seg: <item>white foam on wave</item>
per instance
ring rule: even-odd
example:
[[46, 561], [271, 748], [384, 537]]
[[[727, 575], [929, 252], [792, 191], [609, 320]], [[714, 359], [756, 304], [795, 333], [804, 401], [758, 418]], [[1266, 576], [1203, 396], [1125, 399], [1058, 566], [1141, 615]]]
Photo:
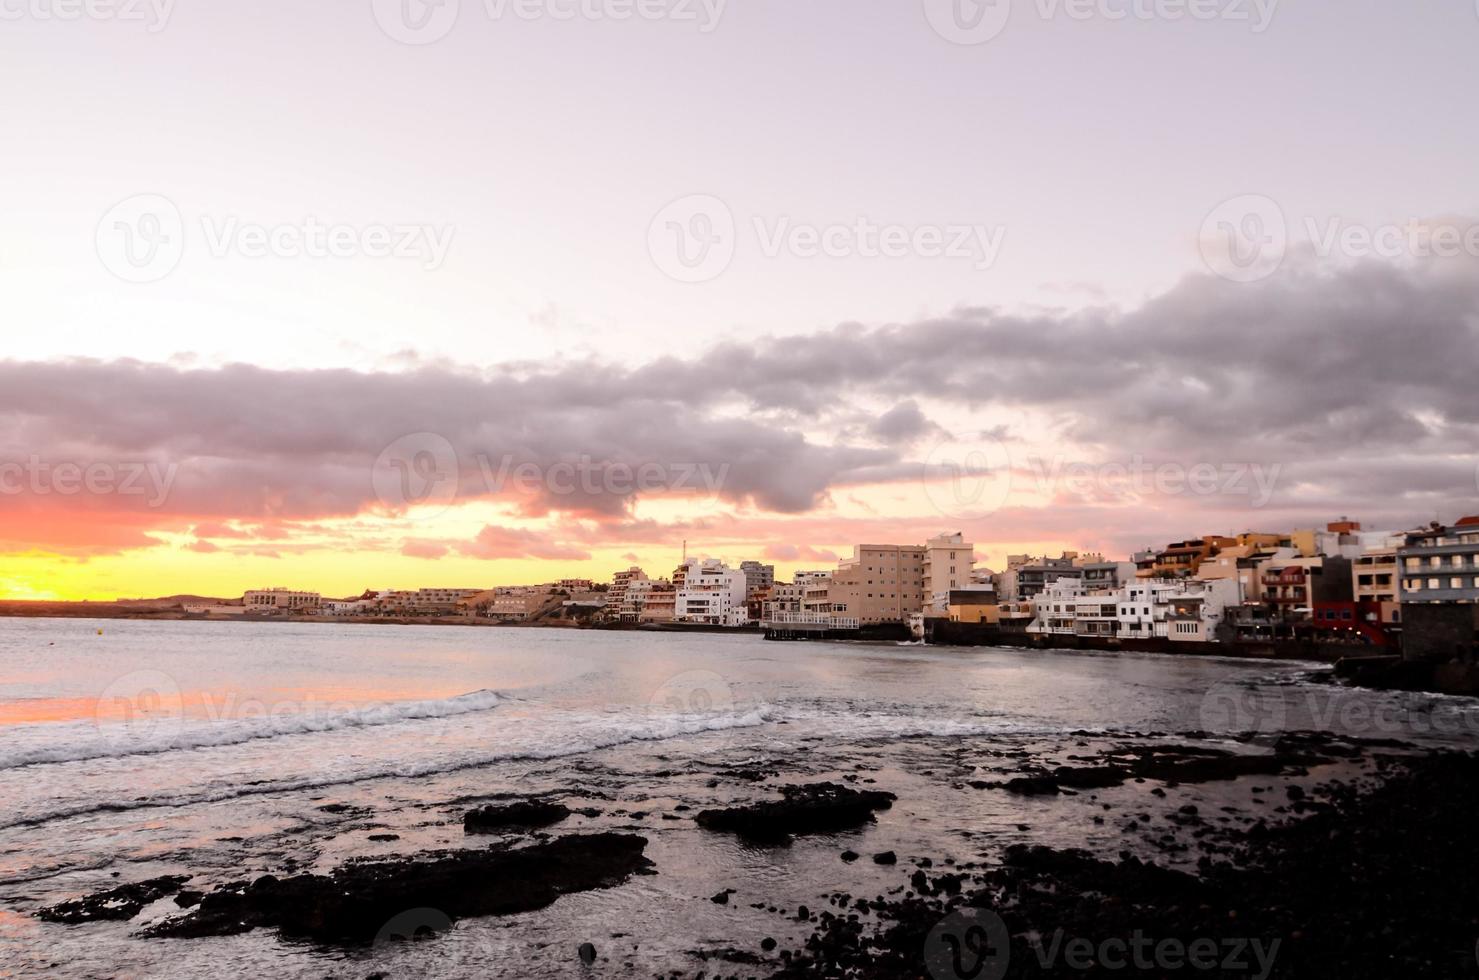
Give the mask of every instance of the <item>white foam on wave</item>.
[[235, 745], [258, 740], [437, 719], [490, 710], [515, 699], [499, 691], [482, 690], [446, 699], [382, 704], [354, 711], [329, 713], [282, 712], [224, 721], [188, 722], [183, 718], [159, 719], [146, 723], [153, 733], [132, 729], [126, 724], [85, 726], [75, 739], [62, 741], [49, 732], [48, 745], [0, 751], [0, 771], [28, 766], [70, 763]]
[[530, 743], [502, 751], [406, 762], [398, 765], [372, 766], [358, 772], [323, 777], [307, 776], [214, 787], [187, 792], [138, 797], [123, 801], [101, 801], [27, 814], [0, 824], [0, 829], [37, 825], [68, 818], [148, 808], [175, 807], [215, 803], [241, 797], [301, 791], [388, 778], [414, 778], [432, 776], [508, 761], [563, 758], [635, 742], [647, 742], [764, 725], [775, 717], [772, 708], [763, 705], [747, 711], [704, 715], [640, 715], [614, 720], [609, 716], [563, 716], [550, 725], [528, 725]]

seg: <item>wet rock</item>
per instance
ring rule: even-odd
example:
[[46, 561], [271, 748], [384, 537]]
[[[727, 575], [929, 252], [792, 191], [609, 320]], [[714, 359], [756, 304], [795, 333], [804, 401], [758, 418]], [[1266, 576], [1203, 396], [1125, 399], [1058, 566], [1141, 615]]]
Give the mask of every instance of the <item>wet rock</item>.
[[502, 805], [489, 805], [468, 811], [463, 818], [464, 832], [471, 834], [496, 833], [511, 829], [546, 827], [559, 822], [570, 816], [571, 810], [562, 804], [534, 800]]
[[46, 921], [75, 924], [98, 921], [125, 921], [134, 918], [146, 906], [161, 898], [176, 894], [191, 876], [165, 876], [123, 885], [83, 898], [65, 902], [39, 910], [35, 915]]
[[897, 857], [895, 852], [891, 851], [886, 851], [874, 855], [873, 858], [874, 863], [880, 865], [893, 865], [897, 863]]
[[889, 809], [896, 798], [892, 793], [871, 790], [861, 791], [833, 783], [782, 786], [782, 799], [723, 809], [702, 810], [695, 818], [699, 826], [712, 831], [729, 832], [757, 842], [787, 843], [797, 834], [827, 833], [854, 828], [874, 821], [873, 810]]
[[145, 937], [198, 937], [232, 935], [255, 928], [276, 928], [282, 935], [339, 943], [363, 943], [373, 940], [383, 925], [409, 908], [437, 908], [451, 918], [514, 914], [546, 907], [565, 894], [617, 886], [633, 874], [649, 873], [652, 863], [644, 855], [645, 837], [609, 833], [570, 836], [517, 848], [495, 847], [484, 850], [442, 851], [408, 858], [347, 863], [328, 875], [305, 874], [250, 886], [226, 885], [206, 895], [193, 913], [156, 924], [140, 933]]
[[594, 963], [597, 957], [597, 951], [595, 945], [589, 942], [585, 942], [580, 945], [578, 949], [578, 956], [583, 965], [590, 966]]

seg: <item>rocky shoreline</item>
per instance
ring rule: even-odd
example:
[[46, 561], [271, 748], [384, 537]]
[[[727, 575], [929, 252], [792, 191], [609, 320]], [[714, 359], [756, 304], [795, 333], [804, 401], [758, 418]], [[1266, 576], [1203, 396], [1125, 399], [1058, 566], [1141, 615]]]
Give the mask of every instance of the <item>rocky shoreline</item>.
[[[958, 980], [1149, 973], [1166, 976], [1473, 976], [1479, 927], [1479, 848], [1468, 828], [1479, 788], [1479, 755], [1424, 751], [1401, 742], [1306, 733], [1228, 735], [1076, 732], [1029, 750], [993, 742], [939, 739], [892, 747], [918, 759], [905, 779], [879, 761], [830, 778], [800, 757], [757, 765], [702, 764], [649, 775], [672, 792], [667, 806], [594, 808], [572, 791], [446, 804], [464, 840], [453, 849], [348, 860], [322, 873], [257, 874], [207, 887], [208, 873], [161, 875], [35, 909], [37, 918], [81, 928], [116, 921], [149, 943], [263, 930], [320, 944], [364, 948], [441, 933], [463, 920], [548, 913], [560, 897], [630, 888], [642, 876], [687, 877], [692, 902], [722, 916], [689, 951], [689, 969], [646, 961], [660, 936], [595, 931], [564, 948], [542, 950], [552, 971], [588, 969], [591, 976], [924, 978]], [[833, 871], [811, 866], [784, 899], [755, 891], [721, 861], [680, 870], [629, 828], [635, 823], [734, 857], [734, 846], [785, 864], [793, 852], [832, 857]], [[1021, 818], [1016, 837], [979, 829], [963, 809], [939, 815], [940, 829], [909, 843], [879, 823], [911, 805], [908, 778]], [[1087, 848], [1041, 844], [1026, 821], [1087, 829], [1038, 838], [1057, 841], [1083, 836]], [[847, 883], [807, 898], [806, 881]], [[373, 955], [349, 977], [378, 976]]]

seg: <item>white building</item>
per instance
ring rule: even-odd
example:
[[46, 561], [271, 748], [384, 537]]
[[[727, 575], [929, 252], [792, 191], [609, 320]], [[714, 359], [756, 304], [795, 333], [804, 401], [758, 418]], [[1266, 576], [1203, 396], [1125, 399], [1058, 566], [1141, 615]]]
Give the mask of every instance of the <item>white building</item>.
[[1035, 616], [1026, 631], [1039, 635], [1067, 635], [1109, 638], [1162, 638], [1177, 641], [1216, 641], [1216, 629], [1226, 615], [1227, 607], [1238, 605], [1239, 584], [1235, 578], [1208, 581], [1152, 579], [1135, 580], [1119, 589], [1087, 591], [1078, 579], [1061, 579], [1049, 584], [1035, 600]]
[[683, 586], [677, 590], [675, 601], [675, 621], [726, 626], [742, 626], [749, 622], [747, 603], [747, 581], [744, 571], [730, 568], [716, 559], [690, 559], [683, 564]]

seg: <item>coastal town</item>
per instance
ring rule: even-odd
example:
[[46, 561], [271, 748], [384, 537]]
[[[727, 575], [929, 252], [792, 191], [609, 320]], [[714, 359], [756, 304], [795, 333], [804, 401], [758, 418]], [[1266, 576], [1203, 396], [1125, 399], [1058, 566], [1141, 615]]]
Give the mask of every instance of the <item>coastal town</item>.
[[1302, 641], [1403, 649], [1409, 657], [1468, 659], [1479, 617], [1479, 515], [1402, 531], [1369, 531], [1350, 519], [1335, 520], [1320, 528], [1207, 536], [1178, 541], [1116, 561], [1098, 553], [1067, 551], [1058, 556], [1008, 555], [1000, 571], [977, 564], [975, 547], [961, 531], [938, 534], [921, 544], [860, 544], [834, 568], [795, 571], [790, 582], [777, 580], [775, 565], [748, 559], [732, 565], [714, 557], [687, 557], [668, 575], [654, 576], [638, 566], [617, 572], [608, 583], [579, 577], [532, 585], [371, 591], [343, 599], [282, 587], [249, 590], [237, 601], [186, 601], [181, 608], [190, 617], [315, 617], [340, 619], [461, 620], [496, 623], [763, 630], [776, 638], [929, 638], [936, 642], [990, 642], [990, 637], [1111, 643], [1246, 644]]

